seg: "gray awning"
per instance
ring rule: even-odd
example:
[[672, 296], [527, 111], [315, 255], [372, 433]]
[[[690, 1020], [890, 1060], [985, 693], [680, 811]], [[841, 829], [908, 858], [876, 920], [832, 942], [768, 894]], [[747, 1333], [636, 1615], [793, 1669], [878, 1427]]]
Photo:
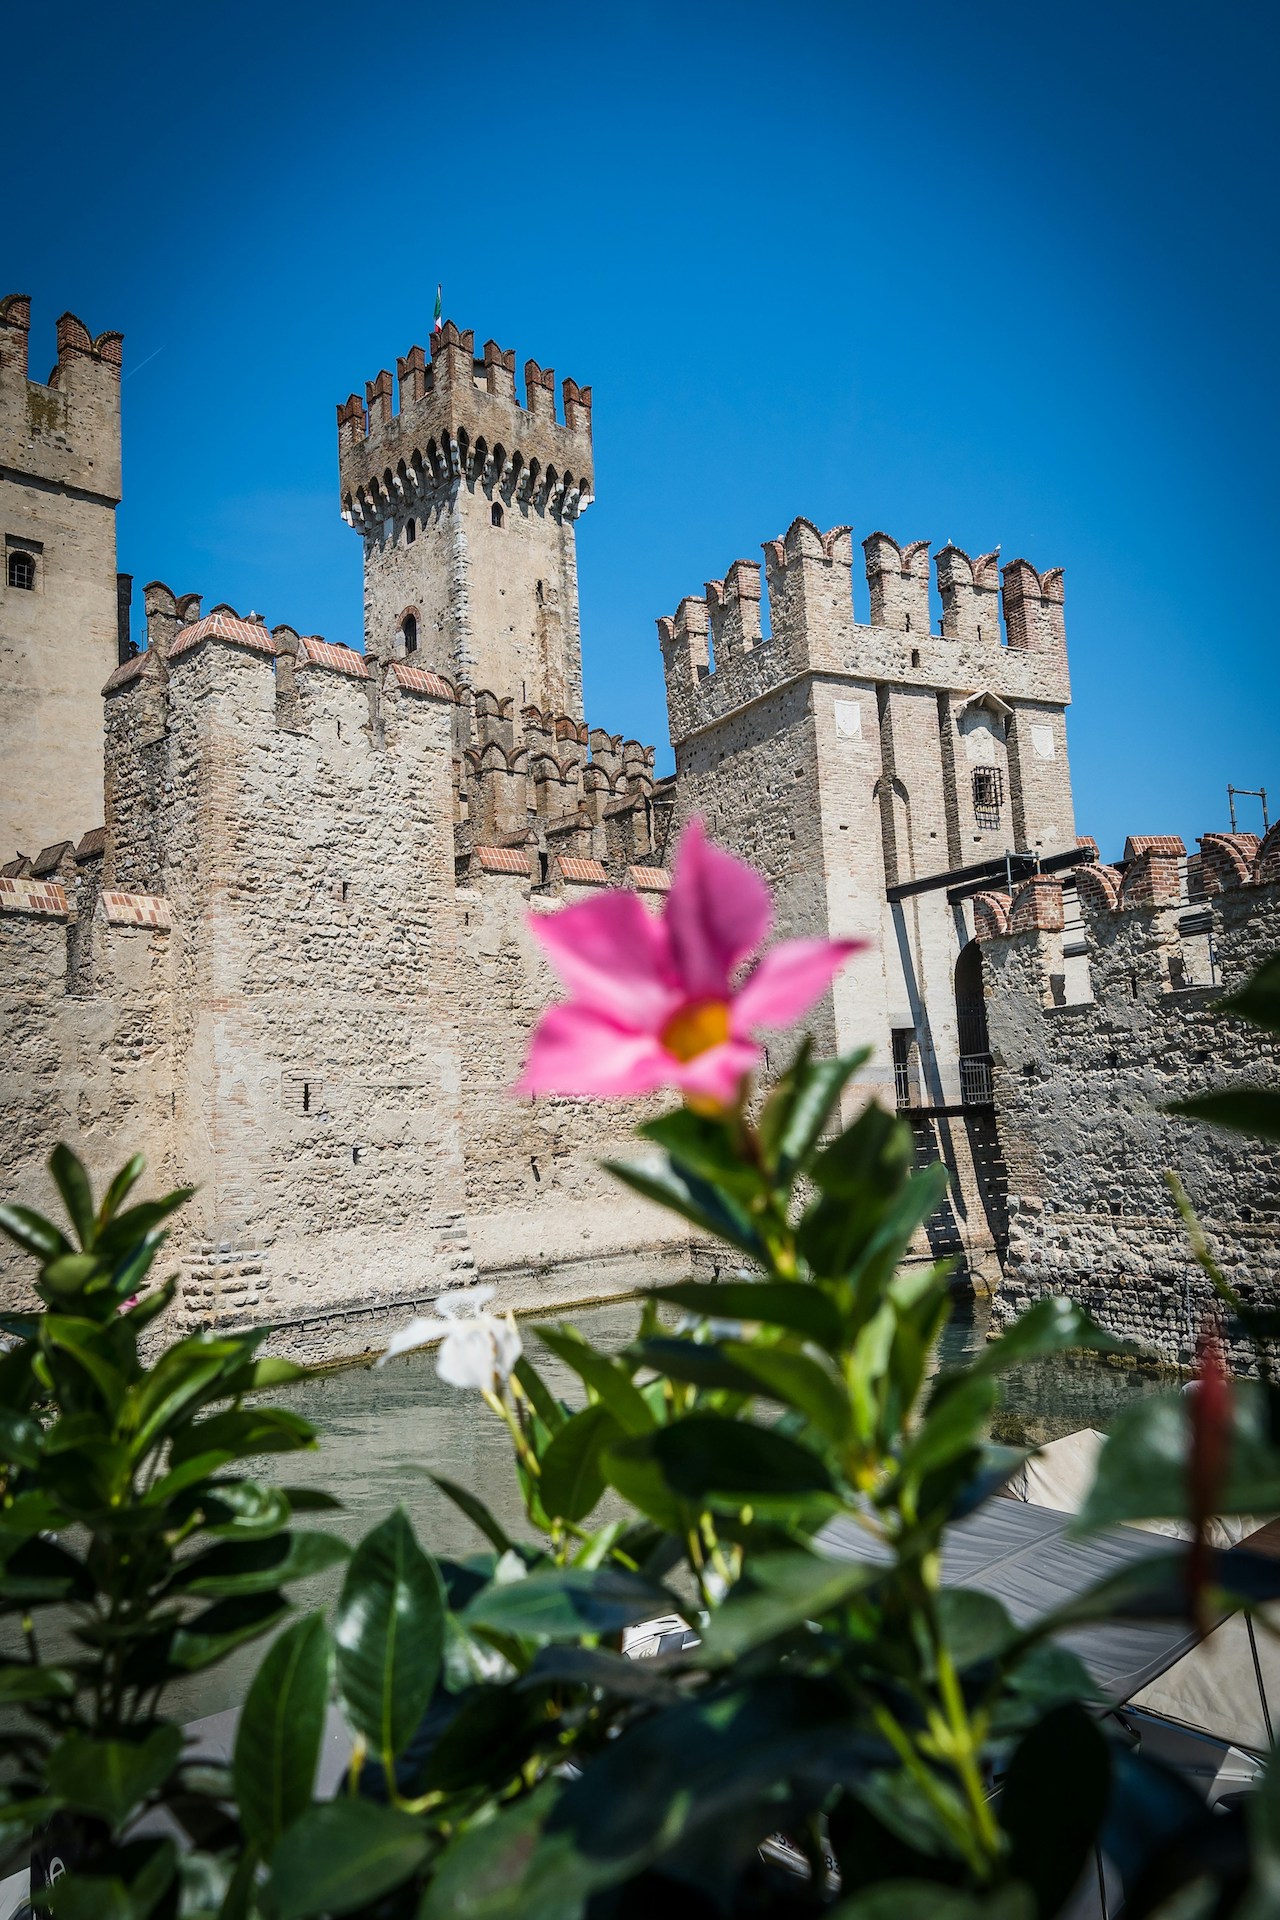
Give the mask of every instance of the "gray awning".
[[[1001, 1600], [1018, 1626], [1025, 1626], [1063, 1606], [1102, 1579], [1152, 1555], [1159, 1547], [1151, 1534], [1121, 1526], [1083, 1539], [1067, 1537], [1073, 1517], [999, 1496], [947, 1529], [944, 1539], [943, 1583], [972, 1588]], [[1112, 1621], [1063, 1634], [1062, 1643], [1077, 1654], [1108, 1701], [1117, 1706], [1158, 1676], [1197, 1642], [1198, 1634], [1183, 1621]], [[852, 1521], [835, 1520], [822, 1532], [822, 1545], [836, 1557], [885, 1559], [884, 1551]]]

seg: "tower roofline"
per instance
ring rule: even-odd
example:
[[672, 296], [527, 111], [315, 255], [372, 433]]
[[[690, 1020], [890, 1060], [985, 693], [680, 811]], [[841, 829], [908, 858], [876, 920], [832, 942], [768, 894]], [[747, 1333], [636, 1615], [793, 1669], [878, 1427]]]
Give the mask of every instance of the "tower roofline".
[[477, 358], [474, 331], [448, 321], [431, 337], [430, 360], [417, 344], [397, 360], [396, 384], [387, 368], [337, 407], [340, 482], [344, 516], [354, 525], [383, 518], [419, 496], [489, 472], [494, 481], [575, 515], [593, 498], [592, 389], [567, 378], [561, 383], [563, 419], [557, 419], [553, 370], [531, 359], [524, 366], [525, 403], [516, 401], [515, 353], [489, 340]]

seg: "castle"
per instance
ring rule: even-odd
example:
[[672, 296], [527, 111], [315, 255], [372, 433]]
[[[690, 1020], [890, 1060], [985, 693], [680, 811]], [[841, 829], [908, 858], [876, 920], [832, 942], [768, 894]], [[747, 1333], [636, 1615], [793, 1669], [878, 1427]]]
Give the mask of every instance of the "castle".
[[[872, 935], [816, 1015], [820, 1047], [875, 1046], [853, 1099], [877, 1090], [911, 1117], [922, 1158], [945, 1158], [953, 1193], [927, 1238], [1009, 1302], [1086, 1274], [1101, 1299], [1139, 1244], [1110, 1198], [1124, 1141], [1114, 1129], [1065, 1174], [1066, 1110], [1089, 1145], [1086, 1033], [1114, 1033], [1105, 963], [1080, 987], [1090, 941], [1151, 960], [1159, 980], [1133, 996], [1167, 1024], [1207, 1004], [1190, 958], [1213, 940], [1227, 979], [1271, 938], [1279, 880], [1276, 839], [1190, 862], [1145, 846], [1116, 874], [1075, 833], [1065, 726], [1069, 693], [1061, 573], [945, 547], [935, 561], [942, 625], [931, 622], [928, 543], [865, 538], [866, 619], [855, 617], [852, 533], [797, 521], [754, 562], [740, 560], [658, 624], [677, 774], [656, 780], [654, 748], [586, 724], [574, 532], [593, 495], [592, 394], [528, 360], [519, 402], [514, 355], [448, 324], [338, 408], [340, 509], [364, 548], [363, 651], [150, 583], [143, 652], [128, 644], [131, 580], [115, 571], [121, 341], [64, 316], [49, 384], [27, 374], [28, 301], [0, 301], [0, 486], [7, 560], [0, 592], [0, 703], [6, 770], [0, 933], [4, 1192], [40, 1202], [49, 1147], [68, 1138], [100, 1173], [140, 1146], [156, 1182], [196, 1185], [179, 1248], [182, 1311], [193, 1326], [271, 1320], [278, 1349], [325, 1358], [369, 1350], [410, 1309], [479, 1273], [500, 1280], [504, 1305], [547, 1305], [626, 1291], [699, 1257], [684, 1231], [598, 1171], [635, 1116], [582, 1102], [511, 1097], [530, 1027], [552, 991], [525, 919], [612, 884], [661, 900], [675, 831], [694, 812], [774, 886], [780, 931]], [[1190, 1262], [1168, 1253], [1176, 1302], [1145, 1317], [1165, 1345], [1182, 1342]], [[1275, 1208], [1248, 1243], [1261, 1285], [1275, 1275]], [[1070, 1241], [1045, 1239], [1057, 1194], [1070, 1210]]]

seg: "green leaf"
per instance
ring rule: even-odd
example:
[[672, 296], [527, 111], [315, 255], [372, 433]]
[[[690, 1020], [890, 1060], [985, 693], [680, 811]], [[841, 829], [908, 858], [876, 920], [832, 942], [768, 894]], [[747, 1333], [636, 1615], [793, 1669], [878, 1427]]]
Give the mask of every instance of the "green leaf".
[[733, 1128], [721, 1118], [701, 1115], [686, 1106], [639, 1126], [637, 1133], [665, 1149], [673, 1165], [682, 1173], [702, 1180], [719, 1191], [735, 1195], [748, 1202], [763, 1190], [765, 1184], [757, 1168], [745, 1161], [737, 1145]]
[[713, 1493], [739, 1496], [744, 1505], [756, 1497], [783, 1496], [832, 1491], [832, 1482], [826, 1465], [811, 1449], [775, 1430], [744, 1421], [723, 1418], [711, 1413], [693, 1413], [656, 1431], [643, 1442], [633, 1441], [611, 1450], [615, 1457], [643, 1444], [649, 1447], [673, 1493], [697, 1504]]
[[90, 1600], [96, 1595], [95, 1583], [84, 1564], [55, 1540], [27, 1536], [12, 1552], [5, 1555], [0, 1580], [0, 1591], [6, 1604], [17, 1601]]
[[468, 1490], [444, 1477], [430, 1472], [428, 1476], [442, 1493], [469, 1518], [483, 1536], [502, 1554], [513, 1550], [510, 1538], [486, 1505]]
[[248, 1837], [267, 1856], [286, 1828], [309, 1806], [326, 1718], [332, 1663], [332, 1649], [322, 1614], [312, 1614], [294, 1623], [279, 1636], [268, 1651], [249, 1690], [237, 1728], [233, 1762], [234, 1781], [242, 1820]]
[[582, 1911], [583, 1854], [569, 1831], [544, 1835], [544, 1829], [558, 1803], [561, 1783], [549, 1779], [527, 1795], [498, 1810], [489, 1805], [451, 1841], [436, 1864], [416, 1920], [577, 1920]]
[[54, 1920], [142, 1920], [142, 1913], [119, 1876], [108, 1876], [71, 1872], [58, 1880], [55, 1905], [42, 1896], [40, 1911], [52, 1913]]
[[972, 1450], [981, 1438], [997, 1400], [997, 1388], [994, 1381], [980, 1373], [960, 1380], [945, 1397], [932, 1403], [924, 1421], [904, 1449], [901, 1465], [902, 1476], [919, 1480], [929, 1473], [946, 1466]]
[[893, 1878], [865, 1889], [827, 1912], [827, 1920], [1031, 1920], [1035, 1910], [1031, 1899], [1011, 1905], [1009, 1895], [1017, 1890], [1005, 1887], [999, 1895], [980, 1898], [948, 1885], [924, 1880]]
[[849, 1395], [843, 1380], [830, 1361], [787, 1347], [727, 1342], [722, 1350], [730, 1361], [756, 1380], [760, 1392], [802, 1412], [822, 1434], [837, 1445], [845, 1441], [852, 1425]]
[[96, 1227], [100, 1230], [116, 1215], [123, 1201], [141, 1176], [146, 1164], [144, 1155], [136, 1154], [128, 1161], [113, 1178], [104, 1194], [97, 1218]]
[[549, 1643], [539, 1648], [527, 1671], [516, 1684], [518, 1688], [543, 1689], [549, 1684], [581, 1685], [621, 1699], [633, 1699], [661, 1705], [678, 1697], [664, 1662], [630, 1658], [599, 1647]]
[[154, 1201], [141, 1203], [117, 1215], [100, 1229], [95, 1240], [95, 1250], [104, 1261], [118, 1260], [130, 1253], [154, 1233], [155, 1229], [194, 1194], [195, 1188], [182, 1188]]
[[622, 1436], [623, 1429], [607, 1405], [602, 1402], [589, 1406], [573, 1416], [554, 1437], [542, 1457], [539, 1493], [547, 1516], [578, 1524], [591, 1512], [603, 1494], [605, 1483], [600, 1464], [601, 1447]]
[[1280, 953], [1269, 958], [1237, 991], [1219, 1000], [1213, 1008], [1215, 1015], [1240, 1018], [1273, 1033], [1280, 1034]]
[[58, 1297], [60, 1303], [86, 1291], [89, 1282], [102, 1271], [101, 1264], [95, 1253], [73, 1253], [53, 1259], [45, 1266], [41, 1278], [42, 1286]]
[[802, 1252], [815, 1272], [835, 1276], [846, 1274], [885, 1221], [887, 1204], [902, 1191], [914, 1159], [915, 1147], [910, 1128], [872, 1101], [847, 1130], [818, 1155], [810, 1171], [820, 1197], [803, 1216], [797, 1238]]
[[709, 1284], [685, 1282], [658, 1289], [651, 1296], [707, 1318], [738, 1320], [788, 1329], [831, 1351], [838, 1349], [841, 1338], [840, 1314], [832, 1299], [815, 1284], [791, 1281], [770, 1282], [730, 1281]]
[[84, 1165], [65, 1143], [59, 1143], [53, 1148], [48, 1164], [50, 1173], [61, 1196], [81, 1246], [87, 1251], [92, 1247], [95, 1230], [95, 1217], [90, 1182]]
[[1264, 1087], [1241, 1085], [1231, 1088], [1220, 1089], [1169, 1105], [1166, 1109], [1171, 1114], [1207, 1122], [1221, 1127], [1274, 1141], [1280, 1141], [1280, 1093]]
[[520, 1637], [547, 1640], [576, 1640], [588, 1635], [611, 1635], [638, 1621], [672, 1611], [675, 1603], [670, 1592], [626, 1570], [609, 1567], [592, 1570], [569, 1567], [534, 1574], [504, 1583], [492, 1583], [470, 1602], [463, 1615], [464, 1624]]
[[437, 1566], [418, 1544], [405, 1511], [400, 1507], [361, 1541], [352, 1557], [334, 1618], [340, 1691], [355, 1728], [366, 1736], [378, 1757], [400, 1755], [417, 1728], [434, 1692], [443, 1654], [447, 1602]]
[[527, 1356], [522, 1354], [515, 1364], [513, 1375], [532, 1405], [537, 1416], [550, 1433], [554, 1434], [567, 1418], [570, 1411], [553, 1394]]
[[[1080, 1531], [1136, 1520], [1186, 1518], [1190, 1512], [1189, 1481], [1190, 1411], [1187, 1396], [1179, 1392], [1148, 1396], [1115, 1416], [1100, 1456], [1095, 1478], [1075, 1526]], [[1224, 1483], [1213, 1504], [1221, 1515], [1265, 1515], [1280, 1510], [1280, 1450], [1272, 1444], [1266, 1390], [1253, 1381], [1234, 1383], [1232, 1432]]]
[[107, 1330], [86, 1319], [51, 1313], [43, 1317], [40, 1336], [42, 1348], [53, 1356], [64, 1354], [78, 1365], [91, 1379], [101, 1395], [109, 1412], [113, 1415], [124, 1398], [126, 1382], [114, 1359], [113, 1346]]
[[648, 1431], [655, 1425], [654, 1416], [643, 1396], [621, 1364], [610, 1356], [601, 1353], [571, 1327], [539, 1326], [535, 1329], [540, 1340], [582, 1379], [614, 1416], [626, 1433], [639, 1435]]
[[712, 1185], [668, 1163], [664, 1166], [626, 1162], [606, 1161], [605, 1169], [637, 1192], [741, 1250], [753, 1259], [766, 1257], [764, 1247], [747, 1213]]
[[199, 1487], [197, 1498], [205, 1516], [205, 1531], [211, 1538], [237, 1540], [266, 1538], [281, 1531], [292, 1517], [292, 1504], [285, 1489], [248, 1479], [221, 1478]]
[[313, 1530], [275, 1534], [265, 1539], [221, 1542], [183, 1562], [171, 1582], [171, 1588], [196, 1596], [217, 1599], [267, 1592], [324, 1571], [348, 1557], [350, 1549], [338, 1536]]
[[867, 1561], [829, 1561], [799, 1550], [749, 1556], [743, 1578], [708, 1622], [697, 1658], [714, 1666], [731, 1661], [766, 1642], [837, 1610], [885, 1574], [883, 1566]]
[[170, 1656], [174, 1667], [184, 1671], [198, 1671], [219, 1660], [235, 1648], [265, 1634], [289, 1612], [289, 1603], [278, 1591], [217, 1601], [175, 1632]]
[[972, 1666], [995, 1660], [1017, 1639], [1017, 1631], [1004, 1605], [993, 1596], [974, 1589], [945, 1586], [938, 1595], [936, 1604], [943, 1636], [957, 1671], [962, 1673]]
[[10, 1704], [43, 1699], [73, 1699], [76, 1691], [76, 1681], [71, 1673], [58, 1668], [23, 1665], [6, 1665], [0, 1669], [0, 1704]]
[[171, 1469], [200, 1454], [221, 1454], [225, 1460], [250, 1457], [264, 1453], [287, 1452], [313, 1446], [315, 1439], [315, 1427], [300, 1416], [283, 1409], [261, 1408], [244, 1408], [229, 1410], [191, 1423], [173, 1437], [170, 1455]]
[[409, 1815], [365, 1799], [342, 1798], [308, 1808], [283, 1836], [272, 1853], [269, 1887], [270, 1908], [278, 1920], [305, 1920], [314, 1915], [340, 1915], [367, 1908], [411, 1877], [427, 1855], [428, 1841], [424, 1825]]
[[871, 1047], [865, 1047], [845, 1056], [812, 1062], [810, 1057], [811, 1043], [806, 1038], [795, 1061], [764, 1104], [758, 1128], [766, 1163], [775, 1171], [780, 1182], [788, 1185], [797, 1171], [805, 1165], [852, 1075], [870, 1058]]
[[539, 1745], [559, 1738], [559, 1728], [547, 1711], [545, 1687], [538, 1696], [509, 1685], [475, 1687], [464, 1696], [458, 1710], [433, 1744], [414, 1788], [419, 1793], [436, 1791], [457, 1792], [478, 1786], [496, 1790], [514, 1779]]
[[633, 1440], [616, 1442], [602, 1449], [600, 1463], [605, 1480], [629, 1504], [667, 1533], [683, 1535], [691, 1523], [692, 1516], [686, 1503], [673, 1492], [659, 1463], [653, 1453], [651, 1436], [642, 1436]]
[[101, 1818], [116, 1829], [148, 1795], [161, 1787], [179, 1761], [183, 1743], [182, 1728], [166, 1723], [138, 1742], [96, 1739], [80, 1731], [67, 1734], [49, 1756], [46, 1769], [48, 1785], [67, 1804]]
[[855, 1207], [881, 1200], [897, 1192], [910, 1171], [915, 1159], [914, 1139], [910, 1127], [875, 1101], [868, 1104], [848, 1128], [817, 1157], [811, 1170], [814, 1182], [824, 1194], [839, 1196]]
[[625, 1350], [626, 1360], [635, 1367], [651, 1369], [662, 1378], [696, 1386], [706, 1392], [723, 1392], [749, 1399], [759, 1392], [759, 1382], [727, 1358], [721, 1345], [671, 1335], [638, 1339]]
[[38, 1422], [30, 1416], [8, 1407], [0, 1407], [0, 1455], [7, 1464], [35, 1470], [39, 1465], [42, 1430]]
[[851, 1274], [862, 1311], [868, 1311], [894, 1283], [898, 1267], [918, 1230], [937, 1212], [947, 1197], [951, 1179], [947, 1169], [939, 1160], [910, 1176], [899, 1192], [888, 1200], [853, 1263]]
[[1070, 1704], [1052, 1710], [1027, 1734], [1013, 1754], [1000, 1796], [1000, 1820], [1011, 1841], [1010, 1872], [1032, 1888], [1041, 1920], [1059, 1914], [1088, 1861], [1107, 1807], [1110, 1767], [1106, 1743], [1093, 1718], [1078, 1705]]
[[35, 1211], [21, 1206], [0, 1206], [0, 1230], [31, 1254], [44, 1262], [72, 1252], [71, 1245], [53, 1223]]

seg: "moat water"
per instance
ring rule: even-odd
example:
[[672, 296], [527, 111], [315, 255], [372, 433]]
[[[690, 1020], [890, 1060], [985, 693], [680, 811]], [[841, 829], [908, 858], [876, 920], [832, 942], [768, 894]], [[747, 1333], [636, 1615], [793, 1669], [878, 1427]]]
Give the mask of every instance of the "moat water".
[[[310, 1376], [276, 1397], [312, 1421], [321, 1433], [316, 1451], [254, 1463], [261, 1477], [328, 1490], [343, 1500], [343, 1512], [304, 1520], [331, 1527], [353, 1543], [398, 1503], [404, 1506], [424, 1547], [444, 1557], [465, 1554], [484, 1546], [474, 1529], [427, 1477], [431, 1471], [477, 1492], [514, 1537], [528, 1533], [505, 1428], [476, 1394], [448, 1387], [437, 1378], [433, 1351], [425, 1348], [379, 1368], [367, 1363]], [[1167, 1383], [1167, 1376], [1091, 1356], [1070, 1355], [1021, 1369], [1006, 1379], [996, 1437], [1016, 1444], [1039, 1443], [1085, 1427], [1104, 1427], [1124, 1404]], [[263, 1652], [260, 1643], [174, 1690], [169, 1710], [185, 1721], [216, 1712], [241, 1700]], [[635, 1333], [640, 1305], [631, 1299], [567, 1313], [563, 1316], [604, 1347], [620, 1347]], [[942, 1342], [941, 1359], [951, 1363], [982, 1344], [986, 1332], [984, 1312], [960, 1302]], [[530, 1325], [524, 1328], [526, 1343], [541, 1372], [566, 1400], [580, 1402], [585, 1395], [575, 1377], [539, 1345]], [[292, 1589], [294, 1601], [303, 1610], [325, 1606], [335, 1597], [341, 1581], [341, 1569]]]
[[[319, 1429], [319, 1444], [314, 1451], [249, 1463], [256, 1478], [329, 1491], [343, 1502], [341, 1512], [304, 1517], [302, 1524], [328, 1527], [353, 1544], [396, 1505], [404, 1505], [423, 1545], [441, 1557], [461, 1556], [484, 1546], [479, 1534], [427, 1477], [433, 1472], [476, 1492], [515, 1538], [532, 1532], [523, 1511], [506, 1429], [474, 1392], [462, 1392], [439, 1381], [432, 1349], [422, 1349], [380, 1368], [364, 1363], [310, 1375], [269, 1398], [297, 1410]], [[1088, 1355], [1067, 1355], [1007, 1375], [993, 1435], [1012, 1444], [1036, 1444], [1085, 1427], [1105, 1427], [1122, 1406], [1167, 1384], [1169, 1375]], [[186, 1723], [240, 1703], [266, 1648], [261, 1641], [169, 1690], [166, 1711]], [[605, 1348], [622, 1347], [636, 1331], [640, 1302], [631, 1299], [566, 1313], [564, 1317]], [[942, 1364], [955, 1362], [984, 1343], [986, 1326], [983, 1310], [959, 1302], [940, 1346]], [[566, 1401], [580, 1404], [586, 1395], [574, 1375], [539, 1345], [532, 1323], [523, 1327], [527, 1348], [548, 1381]], [[302, 1611], [327, 1607], [337, 1597], [342, 1566], [292, 1589], [292, 1599]], [[72, 1649], [66, 1622], [46, 1619], [41, 1641], [46, 1659]]]

